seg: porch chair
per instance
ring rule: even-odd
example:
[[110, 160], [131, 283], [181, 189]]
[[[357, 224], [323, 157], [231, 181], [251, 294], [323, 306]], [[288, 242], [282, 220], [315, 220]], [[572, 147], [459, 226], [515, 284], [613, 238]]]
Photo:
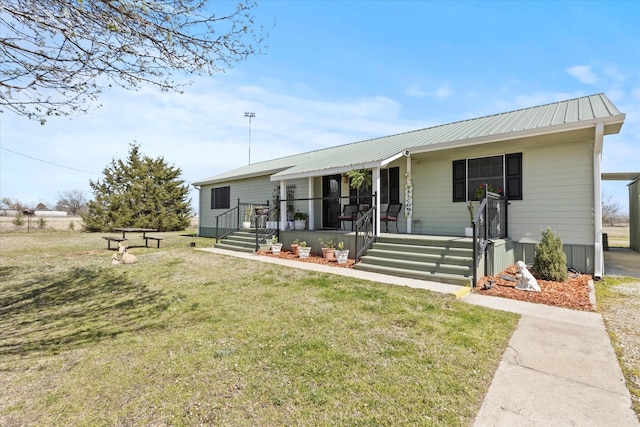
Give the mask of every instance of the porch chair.
[[345, 205], [343, 208], [343, 212], [338, 216], [338, 220], [342, 223], [341, 224], [342, 229], [344, 229], [344, 221], [351, 221], [351, 229], [353, 232], [354, 224], [357, 220], [358, 209], [358, 205]]
[[388, 232], [388, 222], [395, 222], [396, 226], [396, 232], [399, 233], [397, 222], [398, 220], [398, 216], [401, 210], [402, 204], [400, 203], [392, 203], [388, 205], [387, 211], [381, 214], [381, 223], [384, 222], [385, 224], [385, 232]]

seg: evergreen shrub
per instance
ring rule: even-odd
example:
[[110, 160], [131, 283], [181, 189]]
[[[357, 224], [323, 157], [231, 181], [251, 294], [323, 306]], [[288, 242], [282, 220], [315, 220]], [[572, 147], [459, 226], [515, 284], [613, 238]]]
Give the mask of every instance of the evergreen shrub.
[[549, 227], [542, 232], [541, 240], [536, 244], [533, 271], [536, 277], [541, 280], [558, 281], [563, 282], [567, 280], [568, 276], [566, 263], [567, 261], [563, 248], [562, 240]]

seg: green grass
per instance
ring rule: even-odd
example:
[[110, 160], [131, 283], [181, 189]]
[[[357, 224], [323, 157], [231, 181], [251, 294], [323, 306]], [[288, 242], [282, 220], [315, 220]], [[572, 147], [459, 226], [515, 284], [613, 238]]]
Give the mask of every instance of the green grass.
[[[132, 266], [111, 266], [111, 253], [99, 235], [68, 231], [0, 234], [0, 380], [0, 425], [219, 425], [223, 426], [338, 425], [471, 425], [518, 318], [514, 315], [468, 305], [449, 296], [212, 254], [187, 247], [192, 238], [176, 233], [165, 233], [161, 248], [132, 248], [140, 263]], [[197, 248], [211, 245], [211, 239], [196, 239]]]

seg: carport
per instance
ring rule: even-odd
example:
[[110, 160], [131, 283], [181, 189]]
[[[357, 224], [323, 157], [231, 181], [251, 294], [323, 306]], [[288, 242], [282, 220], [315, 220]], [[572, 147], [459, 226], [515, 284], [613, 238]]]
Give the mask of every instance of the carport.
[[636, 252], [640, 252], [640, 172], [617, 172], [613, 173], [602, 173], [601, 178], [602, 180], [611, 181], [631, 181], [628, 185], [629, 197], [629, 228], [630, 238], [629, 247]]

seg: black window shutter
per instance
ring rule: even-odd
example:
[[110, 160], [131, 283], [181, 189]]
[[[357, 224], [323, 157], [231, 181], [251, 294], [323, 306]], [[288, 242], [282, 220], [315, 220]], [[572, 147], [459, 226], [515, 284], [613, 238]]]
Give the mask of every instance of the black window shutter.
[[453, 162], [453, 202], [462, 202], [466, 201], [466, 160], [458, 160]]
[[522, 200], [522, 153], [515, 153], [505, 155], [506, 173], [506, 195], [509, 200]]
[[211, 192], [211, 209], [228, 209], [230, 206], [230, 187], [229, 186], [225, 187], [212, 188]]

